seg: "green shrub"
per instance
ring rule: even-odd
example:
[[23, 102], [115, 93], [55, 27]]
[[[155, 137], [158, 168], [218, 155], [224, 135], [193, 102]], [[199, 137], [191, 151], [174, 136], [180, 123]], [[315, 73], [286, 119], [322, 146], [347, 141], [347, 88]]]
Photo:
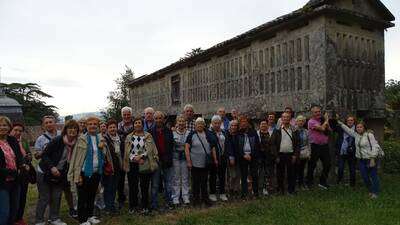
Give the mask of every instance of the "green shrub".
[[383, 146], [382, 146], [385, 153], [385, 157], [383, 160], [383, 169], [385, 173], [395, 173], [399, 174], [400, 172], [400, 140], [395, 140], [391, 139], [393, 140], [388, 140], [384, 142]]

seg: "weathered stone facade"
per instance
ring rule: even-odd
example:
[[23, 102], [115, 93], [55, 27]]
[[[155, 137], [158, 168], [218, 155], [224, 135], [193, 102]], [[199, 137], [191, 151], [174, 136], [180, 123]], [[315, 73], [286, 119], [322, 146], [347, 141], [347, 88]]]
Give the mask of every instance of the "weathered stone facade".
[[311, 104], [315, 103], [340, 113], [354, 113], [372, 119], [383, 118], [384, 101], [383, 92], [385, 79], [384, 66], [384, 30], [393, 26], [394, 17], [379, 0], [312, 0], [301, 9], [260, 26], [234, 38], [213, 47], [194, 57], [177, 62], [152, 74], [135, 79], [131, 83], [131, 105], [138, 114], [147, 106], [152, 106], [169, 114], [179, 114], [185, 104], [190, 103], [194, 105], [198, 113], [208, 116], [214, 114], [218, 106], [225, 106], [228, 110], [235, 108], [256, 117], [267, 111], [282, 111], [285, 106], [292, 106], [296, 112], [307, 112]]

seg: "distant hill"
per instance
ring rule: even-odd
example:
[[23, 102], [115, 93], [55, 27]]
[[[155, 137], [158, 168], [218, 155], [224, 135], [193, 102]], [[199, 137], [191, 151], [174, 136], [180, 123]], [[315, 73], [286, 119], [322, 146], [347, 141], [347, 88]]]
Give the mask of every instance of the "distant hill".
[[[72, 116], [74, 120], [78, 120], [82, 118], [84, 118], [90, 116], [96, 116], [100, 118], [102, 118], [102, 116], [101, 112], [87, 112], [83, 113], [73, 114]], [[65, 116], [60, 116], [60, 122], [63, 123], [64, 121]]]

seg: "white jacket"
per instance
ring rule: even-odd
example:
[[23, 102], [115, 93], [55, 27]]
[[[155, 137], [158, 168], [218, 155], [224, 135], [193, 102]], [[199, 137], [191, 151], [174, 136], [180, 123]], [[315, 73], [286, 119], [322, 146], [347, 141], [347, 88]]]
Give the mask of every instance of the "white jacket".
[[[369, 132], [365, 132], [362, 134], [360, 134], [353, 130], [349, 128], [344, 124], [342, 122], [338, 122], [343, 130], [349, 135], [355, 138], [356, 153], [356, 157], [360, 159], [370, 159], [375, 158], [379, 155], [378, 154], [379, 145], [375, 138], [373, 134]], [[370, 140], [369, 142], [368, 140], [368, 136]]]

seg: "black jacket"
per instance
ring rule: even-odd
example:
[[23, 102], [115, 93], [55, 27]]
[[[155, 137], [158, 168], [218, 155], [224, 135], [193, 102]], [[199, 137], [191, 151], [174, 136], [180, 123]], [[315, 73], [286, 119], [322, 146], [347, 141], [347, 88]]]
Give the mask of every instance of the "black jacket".
[[4, 188], [6, 185], [6, 178], [10, 176], [14, 178], [18, 183], [20, 176], [18, 171], [20, 167], [24, 164], [24, 160], [22, 155], [18, 141], [16, 138], [9, 136], [7, 138], [8, 145], [9, 144], [13, 151], [16, 157], [16, 163], [17, 169], [16, 171], [10, 170], [6, 168], [6, 163], [4, 153], [2, 149], [0, 149], [0, 188]]
[[222, 131], [222, 133], [225, 137], [224, 145], [224, 149], [222, 149], [222, 145], [221, 147], [216, 133], [214, 130], [210, 129], [210, 133], [212, 134], [214, 141], [215, 139], [216, 145], [216, 149], [217, 157], [220, 161], [221, 158], [228, 158], [229, 152], [229, 151], [228, 144], [229, 146], [228, 140], [229, 142], [227, 135], [225, 131]]
[[[335, 124], [334, 128], [333, 130], [339, 135], [335, 144], [336, 149], [336, 153], [337, 155], [341, 155], [341, 150], [344, 139], [344, 132], [342, 128], [341, 128], [339, 124]], [[348, 155], [355, 158], [356, 147], [355, 144], [355, 138], [351, 136], [349, 136], [350, 138], [350, 145], [347, 151], [348, 151]]]
[[[110, 136], [108, 134], [104, 137], [112, 158], [112, 160], [114, 172], [117, 172], [121, 170], [122, 169], [122, 165], [121, 165], [117, 155], [115, 151], [115, 148], [114, 143]], [[119, 136], [120, 138], [121, 143], [120, 144], [120, 148], [121, 160], [124, 153], [124, 150], [125, 146], [121, 136]]]
[[[244, 147], [245, 135], [244, 133], [240, 133], [235, 136], [234, 140], [230, 140], [230, 147], [229, 156], [234, 158], [235, 156], [236, 160], [243, 159], [244, 153]], [[249, 139], [251, 150], [251, 154], [252, 160], [258, 160], [260, 156], [260, 143], [259, 138], [257, 134], [254, 130], [249, 130], [247, 133]]]
[[[278, 154], [279, 154], [282, 137], [282, 132], [286, 132], [281, 130], [283, 129], [276, 129], [273, 133], [271, 139], [271, 148], [273, 149], [272, 151]], [[299, 156], [300, 152], [300, 138], [299, 131], [297, 130], [292, 129], [292, 139], [291, 137], [293, 148], [293, 152], [295, 156]]]
[[[158, 151], [160, 163], [162, 167], [167, 168], [172, 167], [173, 163], [173, 156], [174, 140], [172, 131], [165, 126], [162, 128], [162, 132], [164, 137], [164, 148], [165, 146], [164, 154], [160, 155], [160, 151]], [[154, 126], [151, 130], [151, 134], [158, 150], [160, 149], [160, 148], [157, 141], [158, 139], [156, 126]]]
[[[42, 158], [39, 164], [40, 167], [44, 174], [45, 173], [49, 173], [51, 172], [51, 168], [56, 167], [61, 159], [65, 146], [63, 139], [64, 138], [60, 135], [50, 141], [43, 151]], [[65, 174], [68, 169], [68, 167], [67, 162], [64, 167], [60, 172]]]

